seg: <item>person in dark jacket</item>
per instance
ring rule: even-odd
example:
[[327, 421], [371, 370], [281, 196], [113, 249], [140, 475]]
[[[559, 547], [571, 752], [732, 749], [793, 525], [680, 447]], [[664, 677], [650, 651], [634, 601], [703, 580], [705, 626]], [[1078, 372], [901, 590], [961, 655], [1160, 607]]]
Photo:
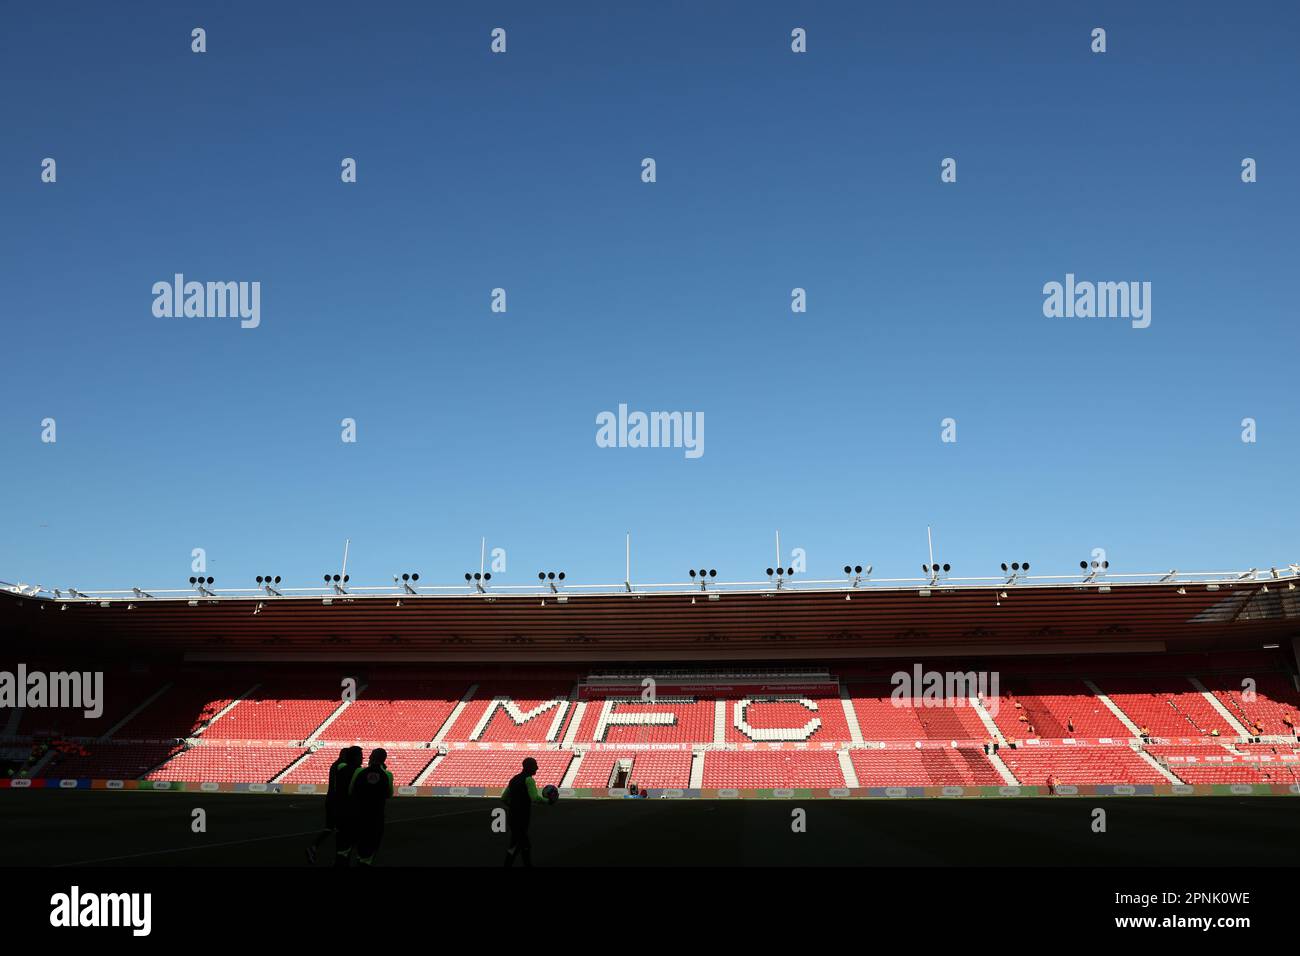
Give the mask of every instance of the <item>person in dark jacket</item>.
[[346, 866], [352, 854], [352, 832], [347, 807], [347, 789], [352, 782], [352, 775], [361, 764], [361, 747], [345, 747], [339, 753], [339, 758], [329, 770], [329, 791], [325, 796], [325, 828], [316, 837], [316, 843], [306, 852], [309, 859], [316, 863], [316, 852], [327, 832], [334, 831], [334, 866]]
[[512, 867], [517, 855], [521, 858], [525, 867], [532, 867], [530, 829], [532, 805], [547, 803], [538, 790], [535, 777], [539, 766], [533, 757], [523, 759], [521, 772], [512, 777], [502, 795], [502, 800], [506, 805], [509, 842], [503, 866]]
[[362, 754], [360, 747], [349, 747], [340, 751], [339, 759], [331, 765], [328, 775], [328, 788], [325, 803], [325, 828], [319, 833], [307, 850], [308, 860], [314, 864], [317, 860], [317, 855], [320, 846], [329, 834], [334, 833], [336, 838], [336, 852], [342, 847], [345, 837], [341, 822], [345, 812], [347, 788], [354, 770], [360, 765]]
[[350, 822], [353, 830], [359, 865], [371, 867], [383, 837], [386, 801], [394, 795], [393, 775], [386, 767], [386, 750], [377, 747], [371, 753], [369, 765], [355, 770], [349, 788], [349, 802]]

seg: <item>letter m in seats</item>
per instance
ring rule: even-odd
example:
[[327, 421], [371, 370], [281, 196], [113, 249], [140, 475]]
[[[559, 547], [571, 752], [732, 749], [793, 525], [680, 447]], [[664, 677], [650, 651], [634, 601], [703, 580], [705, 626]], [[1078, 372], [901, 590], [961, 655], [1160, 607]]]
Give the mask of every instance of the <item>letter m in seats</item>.
[[516, 727], [521, 727], [554, 708], [555, 712], [545, 739], [549, 742], [555, 740], [559, 732], [570, 703], [566, 699], [558, 698], [543, 701], [526, 712], [513, 699], [503, 696], [495, 696], [489, 703], [470, 736], [470, 741], [480, 741], [489, 727], [495, 714], [501, 709], [505, 712]]

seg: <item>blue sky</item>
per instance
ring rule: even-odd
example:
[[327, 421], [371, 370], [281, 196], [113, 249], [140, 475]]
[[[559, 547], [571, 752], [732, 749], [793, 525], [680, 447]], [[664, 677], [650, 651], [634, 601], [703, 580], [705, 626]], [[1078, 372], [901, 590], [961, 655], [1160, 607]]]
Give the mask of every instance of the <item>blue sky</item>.
[[[1065, 573], [1102, 546], [1116, 570], [1217, 569], [1297, 562], [1296, 241], [1300, 13], [1292, 3], [1222, 4], [710, 3], [269, 4], [16, 5], [0, 20], [0, 268], [4, 338], [0, 401], [0, 578], [74, 587], [182, 586], [198, 546], [219, 586], [242, 586], [268, 571], [305, 586], [337, 566], [347, 536], [356, 583], [382, 583], [404, 569], [449, 584], [477, 565], [479, 536], [508, 551], [507, 583], [528, 583], [540, 568], [565, 569], [574, 582], [621, 579], [624, 531], [634, 534], [634, 578], [664, 582], [700, 565], [751, 580], [773, 561], [772, 533], [807, 552], [809, 577], [832, 577], [845, 562], [873, 563], [881, 577], [918, 572], [931, 523], [938, 559], [971, 576], [1026, 558], [1042, 573]], [[1086, 280], [1152, 282], [1152, 323], [1043, 317], [1042, 285], [1070, 272]], [[706, 453], [596, 447], [596, 414], [618, 408], [704, 412]], [[262, 322], [153, 316], [151, 287], [179, 272], [199, 281], [260, 281]], [[791, 28], [807, 28], [809, 53], [790, 52]], [[507, 29], [508, 53], [489, 53], [492, 28]], [[208, 53], [190, 53], [192, 27], [207, 29]], [[358, 183], [340, 182], [342, 157], [357, 158]], [[1240, 182], [1242, 157], [1258, 160], [1259, 182]], [[1108, 53], [1089, 52], [1094, 26], [1108, 30]], [[489, 312], [492, 288], [507, 289], [508, 313]], [[939, 182], [942, 158], [958, 160], [957, 183]], [[58, 183], [40, 182], [42, 158], [57, 159]], [[792, 288], [807, 289], [808, 313], [790, 312]], [[640, 182], [642, 157], [656, 159], [658, 182]], [[943, 418], [957, 419], [957, 442], [939, 441]], [[1244, 417], [1258, 420], [1258, 442], [1240, 440]], [[341, 442], [341, 419], [356, 419], [358, 441]], [[44, 418], [57, 420], [57, 443], [40, 441]]]

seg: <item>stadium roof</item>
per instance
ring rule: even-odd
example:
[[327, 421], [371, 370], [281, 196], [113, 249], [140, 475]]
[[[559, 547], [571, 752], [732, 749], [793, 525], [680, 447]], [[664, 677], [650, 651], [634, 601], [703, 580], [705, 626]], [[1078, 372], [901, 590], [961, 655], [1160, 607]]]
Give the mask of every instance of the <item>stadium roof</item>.
[[1300, 574], [1295, 570], [1259, 572], [1128, 575], [1091, 573], [1071, 578], [948, 579], [940, 575], [907, 581], [784, 581], [648, 585], [432, 588], [335, 586], [305, 591], [288, 589], [161, 591], [62, 591], [8, 586], [0, 590], [0, 624], [12, 640], [60, 650], [73, 643], [180, 652], [192, 658], [498, 661], [559, 661], [841, 659], [871, 656], [1066, 653], [1250, 648], [1300, 635]]

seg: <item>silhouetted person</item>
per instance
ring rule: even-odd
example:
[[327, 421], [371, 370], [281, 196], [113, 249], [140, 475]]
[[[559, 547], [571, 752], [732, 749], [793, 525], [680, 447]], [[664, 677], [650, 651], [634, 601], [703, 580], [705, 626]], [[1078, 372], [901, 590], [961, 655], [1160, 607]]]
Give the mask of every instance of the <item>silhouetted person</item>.
[[328, 788], [325, 803], [325, 828], [319, 832], [313, 842], [306, 850], [310, 862], [316, 864], [318, 849], [330, 833], [336, 834], [336, 852], [342, 847], [342, 838], [339, 836], [342, 818], [345, 814], [347, 789], [353, 772], [361, 761], [361, 747], [351, 747], [340, 750], [339, 759], [332, 764], [328, 773]]
[[509, 867], [513, 865], [517, 854], [521, 858], [525, 867], [531, 867], [531, 844], [529, 832], [532, 804], [547, 802], [539, 793], [535, 780], [538, 764], [533, 757], [523, 759], [521, 772], [512, 777], [502, 795], [502, 800], [506, 804], [509, 844], [504, 861], [504, 866]]
[[393, 775], [386, 767], [386, 751], [380, 747], [371, 751], [369, 766], [355, 769], [349, 788], [349, 800], [353, 833], [359, 865], [371, 866], [383, 837], [386, 801], [394, 795]]

